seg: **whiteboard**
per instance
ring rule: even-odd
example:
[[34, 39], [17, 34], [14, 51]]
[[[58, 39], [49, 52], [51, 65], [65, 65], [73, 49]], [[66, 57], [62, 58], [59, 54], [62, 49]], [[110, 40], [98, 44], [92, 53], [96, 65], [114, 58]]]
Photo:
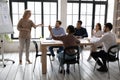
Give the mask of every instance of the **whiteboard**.
[[13, 29], [11, 20], [9, 12], [7, 3], [4, 1], [4, 2], [2, 1], [4, 0], [0, 1], [0, 34], [12, 34], [14, 32]]

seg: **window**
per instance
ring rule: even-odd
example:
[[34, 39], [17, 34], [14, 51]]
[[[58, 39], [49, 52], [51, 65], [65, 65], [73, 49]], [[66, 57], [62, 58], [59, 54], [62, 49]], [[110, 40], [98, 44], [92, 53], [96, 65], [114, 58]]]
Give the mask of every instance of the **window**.
[[76, 24], [78, 20], [81, 20], [83, 22], [82, 27], [85, 27], [87, 29], [88, 35], [90, 38], [91, 36], [91, 32], [94, 27], [96, 24], [97, 23], [99, 22], [100, 23], [103, 25], [106, 21], [107, 9], [107, 4], [108, 4], [107, 0], [68, 0], [67, 7], [67, 25], [70, 25], [71, 24], [75, 26], [76, 28]]
[[[30, 19], [32, 19], [32, 20], [35, 24], [39, 24], [40, 23], [44, 24], [44, 27], [39, 27], [36, 29], [32, 29], [31, 36], [32, 38], [36, 39], [42, 37], [46, 38], [47, 37], [49, 36], [48, 25], [54, 26], [56, 21], [58, 18], [58, 0], [9, 0], [10, 5], [10, 12], [13, 24], [14, 32], [13, 36], [12, 34], [12, 39], [18, 39], [18, 35], [19, 33], [17, 29], [17, 24], [20, 19], [22, 16], [25, 9], [30, 9], [32, 13], [32, 15]], [[82, 20], [83, 24], [81, 25], [86, 28], [89, 35], [87, 36], [91, 37], [91, 32], [95, 25], [95, 24], [99, 22], [99, 24], [100, 22], [103, 26], [106, 21], [107, 16], [107, 12], [108, 0], [68, 0], [67, 7], [67, 25], [72, 25], [76, 26], [76, 24], [78, 20]]]
[[[41, 2], [32, 2], [28, 1], [27, 3], [27, 7], [30, 11], [31, 9], [32, 14], [30, 19], [33, 20], [34, 23], [36, 24], [40, 24], [41, 22], [42, 11], [41, 10]], [[36, 29], [33, 28], [31, 32], [31, 38], [40, 38], [42, 35], [41, 31], [42, 33], [42, 28], [41, 27], [37, 27]]]
[[12, 13], [11, 11], [12, 15], [12, 21], [13, 23], [14, 35], [13, 34], [14, 38], [17, 38], [19, 33], [16, 26], [17, 26], [17, 24], [20, 19], [21, 18], [24, 11], [24, 7], [25, 7], [23, 2], [20, 3], [14, 2], [11, 4], [13, 5], [12, 8]]
[[45, 38], [50, 36], [49, 35], [48, 32], [49, 34], [48, 27], [50, 24], [52, 27], [55, 26], [56, 21], [57, 19], [57, 15], [56, 17], [57, 13], [57, 6], [56, 8], [57, 4], [53, 2], [49, 3], [50, 2], [45, 2], [43, 3], [44, 5], [44, 15], [43, 13], [44, 19], [44, 36]]
[[105, 14], [105, 5], [101, 5], [97, 4], [96, 6], [95, 4], [95, 24], [99, 22], [102, 24], [104, 24], [105, 20], [105, 16], [104, 18]]
[[81, 3], [81, 10], [80, 15], [81, 13], [80, 17], [80, 21], [81, 19], [83, 23], [82, 26], [86, 28], [89, 35], [90, 37], [91, 35], [90, 36], [91, 31], [92, 27], [91, 28], [92, 22], [92, 14], [93, 8], [93, 4], [89, 3]]
[[77, 19], [78, 21], [78, 17], [79, 13], [78, 15], [79, 11], [79, 3], [68, 3], [67, 6], [68, 7], [67, 10], [67, 25], [76, 25]]
[[17, 30], [17, 26], [18, 22], [22, 16], [25, 9], [27, 9], [31, 10], [32, 15], [31, 15], [30, 19], [36, 24], [44, 24], [44, 27], [38, 27], [35, 29], [33, 28], [31, 32], [31, 38], [33, 39], [37, 39], [41, 37], [46, 37], [50, 36], [48, 34], [49, 30], [48, 32], [48, 25], [54, 26], [57, 19], [58, 11], [57, 13], [58, 5], [57, 7], [58, 3], [57, 0], [10, 0], [10, 11], [12, 18], [14, 32], [15, 33], [11, 35], [12, 39], [18, 39], [19, 31]]

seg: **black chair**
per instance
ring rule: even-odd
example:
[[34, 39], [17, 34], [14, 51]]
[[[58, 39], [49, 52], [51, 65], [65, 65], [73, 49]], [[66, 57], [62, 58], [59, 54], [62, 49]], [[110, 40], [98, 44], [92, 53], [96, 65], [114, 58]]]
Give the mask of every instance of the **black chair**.
[[[34, 65], [33, 69], [33, 73], [35, 68], [36, 62], [36, 60], [38, 56], [42, 56], [42, 53], [39, 53], [38, 49], [38, 45], [36, 41], [33, 41], [33, 43], [35, 47], [36, 52]], [[52, 70], [53, 70], [53, 68], [52, 63], [50, 58], [51, 54], [49, 53], [45, 54], [49, 56], [49, 57]]]
[[[108, 78], [110, 79], [109, 65], [109, 62], [113, 62], [118, 61], [119, 72], [120, 72], [119, 59], [119, 45], [114, 45], [109, 48], [107, 53], [108, 53], [106, 60], [108, 68]], [[97, 59], [94, 67], [94, 71], [95, 70], [97, 63]]]
[[[80, 56], [79, 53], [80, 53], [80, 47], [79, 46], [70, 46], [70, 47], [67, 47], [64, 49], [64, 55], [63, 55], [63, 64], [67, 64], [67, 65], [74, 64], [74, 71], [75, 71], [75, 64], [77, 63], [78, 64], [79, 76], [80, 77], [80, 80], [81, 80], [81, 74], [80, 74], [80, 65], [79, 65], [79, 59], [80, 59]], [[74, 58], [69, 59], [66, 59], [66, 56], [65, 55], [67, 55]], [[65, 74], [65, 71], [63, 71], [63, 74]], [[59, 66], [59, 70], [60, 70], [60, 66]], [[71, 49], [72, 51], [70, 51]], [[72, 52], [72, 53], [69, 53]], [[70, 51], [70, 52], [69, 51]]]

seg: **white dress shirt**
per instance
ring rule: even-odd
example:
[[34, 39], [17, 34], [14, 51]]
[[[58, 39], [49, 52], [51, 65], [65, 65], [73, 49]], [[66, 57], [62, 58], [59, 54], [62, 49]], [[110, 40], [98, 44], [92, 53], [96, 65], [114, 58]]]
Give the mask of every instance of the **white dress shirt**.
[[113, 33], [109, 31], [109, 32], [104, 33], [104, 35], [100, 38], [101, 39], [93, 43], [96, 45], [96, 46], [102, 43], [103, 45], [103, 49], [106, 53], [107, 52], [109, 48], [113, 45], [117, 44], [116, 41], [116, 35]]

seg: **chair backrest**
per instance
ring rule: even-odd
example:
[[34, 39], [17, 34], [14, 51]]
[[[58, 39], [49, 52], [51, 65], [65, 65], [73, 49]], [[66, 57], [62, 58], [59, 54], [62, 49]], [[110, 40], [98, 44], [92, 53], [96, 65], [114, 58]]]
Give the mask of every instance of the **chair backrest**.
[[33, 41], [34, 47], [35, 45], [36, 53], [37, 55], [38, 52], [38, 46], [36, 41]]
[[108, 61], [115, 61], [119, 59], [119, 45], [115, 45], [111, 46], [108, 50]]
[[[79, 46], [69, 46], [69, 47], [67, 47], [64, 50], [63, 60], [66, 60], [65, 56], [67, 55], [71, 57], [74, 57], [74, 59], [70, 59], [73, 60], [71, 62], [73, 61], [74, 62], [76, 61], [76, 62], [79, 62], [79, 58], [80, 58], [79, 53], [80, 51], [79, 51]], [[68, 60], [67, 60], [69, 62]], [[74, 61], [74, 60], [76, 60]]]

